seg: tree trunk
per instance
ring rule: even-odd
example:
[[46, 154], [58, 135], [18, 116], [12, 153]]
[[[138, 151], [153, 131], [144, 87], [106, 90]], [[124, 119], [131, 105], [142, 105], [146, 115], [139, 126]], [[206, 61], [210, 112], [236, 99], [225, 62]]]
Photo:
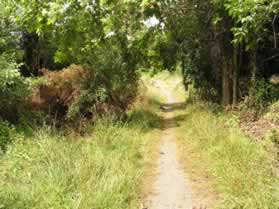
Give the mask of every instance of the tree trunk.
[[233, 53], [233, 106], [234, 108], [237, 104], [238, 100], [238, 75], [239, 71], [238, 58], [238, 52], [239, 46], [234, 46]]
[[251, 85], [253, 89], [255, 87], [256, 79], [257, 64], [256, 63], [256, 52], [252, 52], [251, 59], [250, 57], [251, 61], [250, 59], [251, 67]]
[[251, 83], [249, 88], [250, 88], [249, 92], [250, 96], [254, 96], [256, 92], [256, 77], [257, 65], [256, 60], [257, 62], [256, 54], [256, 50], [252, 52], [250, 57], [250, 61], [251, 75]]
[[226, 56], [223, 55], [223, 59], [222, 76], [222, 104], [225, 106], [230, 104], [231, 100], [230, 86], [229, 81], [230, 81], [229, 76], [229, 64], [227, 60]]
[[[238, 65], [238, 80], [240, 76], [241, 75], [239, 75], [242, 69], [243, 63], [243, 58], [244, 46], [244, 42], [242, 41], [239, 46], [239, 50]], [[241, 95], [239, 84], [239, 79], [238, 81], [238, 87], [237, 91], [238, 99]]]
[[185, 91], [188, 91], [189, 87], [190, 82], [189, 84], [186, 74], [186, 71], [184, 57], [182, 57], [181, 64], [182, 74], [183, 80], [183, 84]]

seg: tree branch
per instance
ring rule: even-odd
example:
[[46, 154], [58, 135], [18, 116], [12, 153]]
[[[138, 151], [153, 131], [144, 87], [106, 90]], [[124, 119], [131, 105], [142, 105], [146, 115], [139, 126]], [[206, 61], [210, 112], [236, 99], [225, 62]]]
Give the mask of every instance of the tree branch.
[[273, 32], [274, 44], [274, 48], [277, 48], [277, 36], [275, 27], [275, 23], [278, 16], [277, 14], [276, 14], [273, 19], [272, 24]]

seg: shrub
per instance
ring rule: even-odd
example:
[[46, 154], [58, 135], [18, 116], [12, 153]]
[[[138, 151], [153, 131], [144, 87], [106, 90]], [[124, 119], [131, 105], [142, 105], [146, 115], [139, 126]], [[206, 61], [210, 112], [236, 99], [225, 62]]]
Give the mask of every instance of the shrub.
[[6, 122], [0, 121], [0, 152], [5, 152], [7, 149], [7, 145], [11, 143], [16, 139], [19, 137], [19, 133], [18, 135], [14, 127]]
[[245, 112], [249, 111], [254, 118], [257, 118], [265, 112], [267, 106], [279, 100], [279, 84], [275, 84], [270, 82], [263, 79], [259, 80], [257, 80], [254, 85], [250, 90], [249, 95], [245, 97], [243, 101], [239, 104], [239, 108]]
[[275, 101], [279, 99], [279, 85], [274, 83], [268, 82], [264, 80], [258, 80], [256, 84], [256, 89], [255, 94], [256, 102], [259, 103], [271, 102]]
[[12, 121], [16, 120], [18, 116], [19, 109], [22, 107], [23, 101], [30, 92], [31, 83], [29, 79], [22, 77], [19, 71], [19, 66], [14, 60], [3, 55], [0, 55], [0, 101], [1, 99], [0, 108], [0, 117], [7, 120]]
[[43, 75], [41, 79], [42, 81], [33, 90], [33, 94], [29, 99], [32, 106], [35, 108], [47, 111], [50, 111], [51, 115], [60, 120], [71, 122], [80, 121], [80, 119], [92, 119], [94, 115], [99, 116], [108, 113], [112, 113], [117, 116], [124, 112], [132, 102], [136, 95], [137, 89], [137, 85], [135, 79], [126, 80], [112, 70], [110, 72], [96, 72], [93, 70], [89, 70], [79, 65], [72, 65], [60, 71], [50, 71], [46, 69], [42, 69], [41, 72]]
[[34, 108], [43, 110], [50, 111], [50, 113], [55, 115], [64, 117], [66, 115], [70, 105], [81, 95], [82, 86], [87, 78], [87, 71], [79, 65], [72, 65], [60, 71], [50, 71], [46, 69], [42, 69], [41, 72], [43, 75], [41, 81], [33, 90], [32, 96], [29, 99], [31, 104]]

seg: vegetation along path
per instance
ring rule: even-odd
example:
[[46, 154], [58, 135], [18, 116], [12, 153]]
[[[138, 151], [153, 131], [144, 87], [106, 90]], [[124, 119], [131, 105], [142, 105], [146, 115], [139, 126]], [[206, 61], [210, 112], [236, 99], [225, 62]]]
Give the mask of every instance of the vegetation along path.
[[192, 208], [192, 204], [191, 189], [189, 183], [189, 181], [184, 174], [182, 166], [177, 159], [177, 146], [175, 142], [175, 136], [174, 129], [176, 125], [176, 122], [174, 118], [174, 113], [172, 107], [176, 102], [171, 92], [167, 91], [161, 83], [158, 80], [155, 84], [159, 88], [161, 92], [167, 99], [167, 103], [161, 107], [164, 112], [164, 123], [162, 137], [162, 143], [160, 149], [160, 157], [158, 161], [157, 168], [157, 173], [156, 179], [152, 188], [153, 192], [147, 199], [148, 209], [177, 209], [181, 208], [185, 209]]

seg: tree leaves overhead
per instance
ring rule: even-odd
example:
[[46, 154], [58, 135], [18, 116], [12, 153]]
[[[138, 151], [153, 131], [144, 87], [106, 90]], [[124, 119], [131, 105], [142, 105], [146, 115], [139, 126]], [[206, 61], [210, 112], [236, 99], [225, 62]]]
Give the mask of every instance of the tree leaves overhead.
[[35, 32], [42, 37], [52, 37], [58, 47], [56, 55], [56, 59], [58, 62], [62, 62], [66, 59], [81, 61], [82, 54], [85, 54], [105, 39], [115, 35], [119, 37], [124, 34], [130, 37], [134, 37], [136, 32], [142, 25], [140, 20], [142, 16], [141, 11], [137, 9], [141, 6], [141, 1], [123, 0], [124, 1], [98, 0], [70, 0], [66, 1], [62, 0], [54, 1], [55, 0], [50, 1], [38, 0], [34, 1], [24, 0], [16, 0], [14, 1], [1, 1], [5, 5], [6, 11], [13, 14], [17, 23], [30, 32]]
[[[156, 71], [168, 69], [169, 70], [182, 69], [185, 85], [192, 84], [198, 88], [202, 88], [218, 97], [224, 92], [224, 81], [228, 87], [227, 92], [239, 91], [230, 89], [231, 83], [237, 83], [237, 79], [232, 82], [232, 77], [237, 74], [236, 66], [243, 69], [243, 74], [256, 76], [255, 70], [276, 59], [278, 51], [278, 21], [279, 5], [278, 0], [162, 0], [19, 0], [0, 0], [1, 29], [0, 34], [0, 52], [20, 54], [20, 49], [24, 49], [23, 62], [28, 70], [37, 76], [39, 68], [48, 67], [53, 69], [57, 66], [64, 67], [73, 63], [80, 64], [84, 67], [90, 69], [94, 76], [99, 78], [108, 77], [107, 88], [112, 89], [121, 86], [121, 81], [136, 83], [138, 70], [143, 68]], [[270, 57], [264, 53], [258, 56], [258, 51], [264, 49], [272, 46], [272, 52]], [[260, 60], [260, 66], [258, 62], [258, 57], [265, 57]], [[47, 64], [52, 63], [51, 67]]]

